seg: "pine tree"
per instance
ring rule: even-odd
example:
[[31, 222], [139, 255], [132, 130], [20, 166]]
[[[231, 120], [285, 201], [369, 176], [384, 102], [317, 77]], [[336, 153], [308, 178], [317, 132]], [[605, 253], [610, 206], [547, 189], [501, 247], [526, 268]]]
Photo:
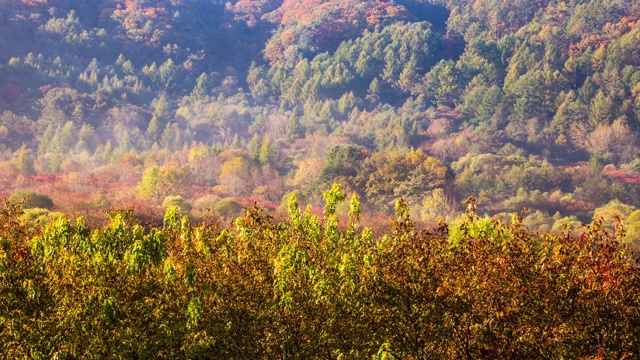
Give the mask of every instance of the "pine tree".
[[40, 140], [40, 143], [38, 147], [38, 151], [41, 155], [42, 154], [48, 153], [53, 151], [53, 141], [55, 134], [55, 130], [54, 130], [52, 125], [49, 125], [44, 132]]
[[292, 141], [301, 138], [305, 136], [305, 130], [301, 123], [297, 113], [298, 112], [294, 110], [291, 114], [289, 118], [285, 129], [287, 138]]
[[176, 138], [176, 134], [175, 129], [173, 124], [169, 122], [166, 126], [161, 136], [160, 143], [164, 149], [171, 151], [174, 150], [173, 146]]
[[159, 123], [157, 115], [154, 114], [149, 124], [148, 125], [147, 131], [146, 131], [148, 136], [151, 141], [155, 141], [157, 139], [159, 131]]
[[378, 103], [379, 99], [380, 91], [380, 84], [378, 79], [377, 77], [372, 80], [372, 81], [369, 86], [368, 91], [367, 99], [370, 100], [371, 105], [374, 106]]
[[164, 93], [152, 101], [151, 105], [153, 109], [155, 115], [159, 118], [164, 120], [168, 119], [171, 115], [171, 108], [168, 100], [167, 99]]
[[203, 73], [198, 77], [196, 85], [191, 93], [191, 97], [194, 101], [205, 100], [208, 96], [208, 77], [206, 73]]
[[235, 133], [232, 141], [230, 145], [229, 144], [230, 148], [235, 149], [240, 148], [240, 142], [239, 137], [237, 133]]
[[177, 72], [177, 69], [172, 59], [169, 59], [159, 67], [159, 73], [161, 84], [164, 88], [170, 88], [173, 86], [173, 82]]
[[273, 151], [271, 147], [270, 139], [268, 135], [265, 135], [263, 138], [261, 148], [260, 150], [259, 161], [262, 165], [266, 165], [271, 163], [273, 159]]
[[615, 116], [614, 103], [610, 96], [605, 96], [603, 91], [601, 89], [596, 95], [591, 102], [589, 116], [589, 124], [594, 128], [601, 124], [609, 125]]
[[256, 132], [252, 138], [247, 145], [247, 150], [250, 158], [254, 160], [255, 161], [259, 161], [261, 148], [260, 140], [257, 133]]

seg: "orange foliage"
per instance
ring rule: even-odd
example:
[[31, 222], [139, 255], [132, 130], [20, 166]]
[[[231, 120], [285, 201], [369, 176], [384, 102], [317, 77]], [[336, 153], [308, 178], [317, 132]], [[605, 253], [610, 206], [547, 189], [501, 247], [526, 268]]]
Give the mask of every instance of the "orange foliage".
[[241, 0], [233, 4], [227, 2], [226, 8], [234, 14], [234, 19], [244, 21], [250, 26], [254, 26], [265, 13], [275, 10], [281, 3], [281, 1], [259, 0]]
[[603, 28], [603, 32], [600, 34], [587, 34], [577, 43], [571, 44], [569, 54], [572, 56], [578, 56], [580, 55], [589, 48], [596, 49], [606, 45], [640, 26], [640, 19], [638, 19], [627, 17], [622, 17], [620, 21], [615, 23], [607, 23]]
[[170, 29], [172, 27], [167, 9], [162, 2], [155, 2], [155, 6], [145, 5], [145, 3], [136, 2], [132, 0], [125, 0], [123, 8], [119, 3], [113, 13], [112, 18], [121, 23], [122, 27], [125, 31], [126, 37], [136, 42], [144, 43], [153, 46], [158, 46], [163, 35], [166, 29]]
[[335, 46], [344, 40], [358, 36], [366, 30], [372, 30], [377, 26], [383, 26], [393, 21], [410, 19], [411, 15], [404, 7], [389, 2], [377, 1], [364, 2], [356, 0], [339, 1], [335, 0], [326, 1], [316, 0], [285, 0], [282, 5], [271, 17], [271, 21], [282, 24], [286, 29], [270, 41], [265, 52], [265, 57], [273, 63], [286, 53], [286, 49], [297, 44], [298, 39], [305, 33], [312, 33], [312, 45], [320, 49], [327, 49]]

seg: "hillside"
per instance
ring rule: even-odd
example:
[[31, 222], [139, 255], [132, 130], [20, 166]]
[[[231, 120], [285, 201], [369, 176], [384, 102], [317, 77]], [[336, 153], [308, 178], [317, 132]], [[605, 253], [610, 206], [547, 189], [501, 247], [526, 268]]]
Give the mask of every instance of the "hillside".
[[[610, 229], [616, 219], [627, 220], [640, 206], [640, 151], [637, 134], [640, 126], [640, 3], [622, 0], [562, 1], [451, 0], [343, 1], [243, 0], [230, 2], [185, 0], [158, 1], [140, 0], [26, 0], [0, 2], [0, 193], [7, 196], [26, 189], [49, 196], [55, 205], [50, 209], [30, 210], [33, 219], [52, 211], [84, 216], [90, 221], [104, 221], [103, 209], [133, 207], [151, 221], [160, 219], [166, 205], [179, 204], [194, 218], [231, 218], [254, 202], [283, 217], [287, 195], [296, 193], [301, 203], [319, 211], [323, 203], [318, 190], [338, 182], [346, 192], [358, 194], [368, 215], [391, 214], [396, 197], [406, 199], [416, 220], [434, 225], [438, 216], [455, 218], [467, 196], [477, 196], [479, 212], [491, 215], [528, 209], [523, 222], [532, 229], [559, 231], [566, 225], [576, 229], [601, 216]], [[640, 241], [640, 234], [629, 231], [627, 242]]]

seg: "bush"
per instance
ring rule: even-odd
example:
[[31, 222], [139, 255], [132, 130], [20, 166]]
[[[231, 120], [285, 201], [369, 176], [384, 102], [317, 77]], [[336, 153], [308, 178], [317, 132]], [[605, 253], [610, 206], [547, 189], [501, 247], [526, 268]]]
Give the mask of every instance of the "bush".
[[545, 212], [537, 210], [532, 213], [528, 214], [523, 220], [523, 224], [529, 228], [529, 229], [534, 230], [545, 232], [549, 232], [555, 221], [554, 218], [550, 216]]
[[162, 204], [162, 207], [166, 207], [175, 206], [181, 209], [181, 211], [189, 213], [192, 209], [192, 206], [185, 200], [179, 195], [175, 195], [177, 196], [167, 196], [164, 200]]
[[235, 217], [241, 214], [242, 210], [242, 205], [234, 200], [229, 198], [226, 198], [217, 203], [214, 207], [213, 210], [215, 214], [221, 217], [228, 219]]
[[39, 208], [43, 209], [52, 210], [54, 206], [53, 201], [46, 195], [37, 193], [31, 190], [20, 190], [15, 192], [10, 196], [9, 201], [15, 202], [19, 202], [26, 198], [26, 201], [22, 205], [23, 209]]
[[595, 209], [593, 217], [593, 221], [603, 220], [604, 224], [603, 224], [607, 229], [612, 230], [615, 223], [620, 220], [624, 221], [636, 208], [633, 206], [625, 204], [615, 198], [605, 205], [602, 206]]
[[628, 217], [625, 224], [626, 234], [625, 239], [625, 243], [632, 245], [636, 247], [640, 245], [640, 210], [637, 210], [632, 213]]
[[194, 201], [193, 211], [193, 215], [197, 217], [202, 218], [212, 215], [213, 210], [215, 206], [221, 199], [219, 196], [211, 194], [212, 195], [206, 195], [199, 198]]

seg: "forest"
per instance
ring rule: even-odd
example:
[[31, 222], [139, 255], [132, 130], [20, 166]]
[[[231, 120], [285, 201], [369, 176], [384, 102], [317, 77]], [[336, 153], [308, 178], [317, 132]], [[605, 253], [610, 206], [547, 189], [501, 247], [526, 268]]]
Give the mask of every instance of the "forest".
[[88, 358], [451, 359], [640, 358], [640, 276], [637, 252], [640, 239], [640, 0], [0, 0], [0, 199], [0, 350], [0, 358]]
[[637, 134], [640, 127], [640, 4], [636, 1], [614, 0], [467, 1], [463, 0], [241, 0], [237, 1], [155, 0], [1, 0], [0, 13], [0, 195], [17, 201], [26, 196], [45, 199], [45, 204], [30, 199], [23, 220], [33, 225], [54, 220], [61, 212], [99, 226], [107, 222], [106, 209], [133, 209], [149, 223], [159, 224], [168, 205], [178, 206], [196, 222], [212, 217], [228, 221], [255, 204], [284, 219], [287, 200], [292, 194], [319, 214], [324, 204], [320, 192], [335, 183], [361, 199], [367, 226], [393, 213], [395, 199], [402, 198], [410, 206], [412, 217], [422, 227], [437, 226], [439, 217], [450, 222], [464, 210], [462, 201], [471, 195], [477, 198], [478, 212], [494, 216], [528, 209], [522, 222], [533, 231], [560, 232], [566, 224], [575, 231], [600, 218], [610, 231], [618, 219], [627, 225], [626, 244], [640, 245], [640, 151]]

